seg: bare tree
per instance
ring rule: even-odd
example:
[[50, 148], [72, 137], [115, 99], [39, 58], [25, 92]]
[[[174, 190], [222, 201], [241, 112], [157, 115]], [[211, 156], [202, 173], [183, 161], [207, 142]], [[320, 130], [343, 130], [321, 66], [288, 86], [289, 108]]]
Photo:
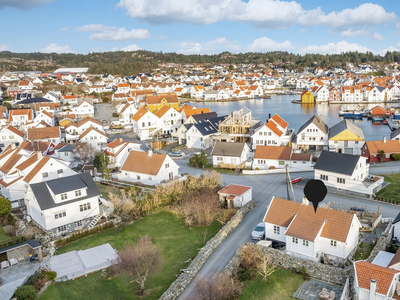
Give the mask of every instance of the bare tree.
[[138, 218], [140, 215], [139, 207], [135, 201], [129, 197], [128, 193], [124, 190], [121, 190], [121, 196], [119, 196], [113, 193], [109, 193], [109, 198], [114, 208], [113, 212], [116, 216], [120, 217], [122, 222], [124, 223], [128, 223], [133, 220]]
[[85, 165], [93, 165], [94, 159], [98, 152], [91, 144], [87, 143], [80, 143], [78, 146], [73, 149], [72, 154], [72, 158], [74, 163], [79, 167], [81, 167]]
[[261, 264], [260, 262], [258, 273], [262, 276], [262, 280], [265, 281], [266, 281], [267, 277], [272, 274], [275, 270], [275, 267], [271, 264], [270, 259], [270, 258], [265, 255], [264, 254], [261, 258]]
[[193, 297], [194, 300], [216, 300], [235, 299], [241, 294], [242, 290], [242, 286], [239, 280], [236, 276], [230, 276], [224, 272], [220, 272], [222, 273], [217, 274], [212, 277], [208, 278], [201, 278], [196, 280], [196, 288], [195, 293]]
[[137, 244], [131, 245], [128, 246], [118, 252], [119, 257], [118, 260], [118, 264], [113, 265], [113, 270], [117, 273], [126, 273], [130, 276], [131, 280], [130, 282], [137, 282], [140, 286], [140, 290], [138, 294], [143, 295], [145, 290], [145, 282], [148, 277], [152, 271], [160, 266], [161, 262], [161, 255], [162, 253], [160, 248], [152, 244], [150, 237], [142, 237]]

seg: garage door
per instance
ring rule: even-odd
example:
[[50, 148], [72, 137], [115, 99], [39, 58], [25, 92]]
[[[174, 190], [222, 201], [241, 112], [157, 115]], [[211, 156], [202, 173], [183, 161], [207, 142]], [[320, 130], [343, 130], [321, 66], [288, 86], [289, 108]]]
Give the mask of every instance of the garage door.
[[344, 153], [347, 154], [353, 154], [353, 148], [344, 148]]

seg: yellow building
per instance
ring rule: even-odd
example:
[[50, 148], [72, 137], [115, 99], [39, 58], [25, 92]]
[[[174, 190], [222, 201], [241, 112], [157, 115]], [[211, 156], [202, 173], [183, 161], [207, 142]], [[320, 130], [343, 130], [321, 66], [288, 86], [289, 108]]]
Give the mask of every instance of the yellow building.
[[301, 94], [301, 102], [305, 104], [310, 104], [314, 103], [314, 96], [310, 91], [306, 90]]
[[357, 155], [361, 155], [361, 149], [365, 142], [365, 138], [362, 129], [354, 124], [348, 120], [343, 120], [329, 129], [328, 142], [329, 147], [329, 151], [337, 152], [341, 153]]
[[146, 94], [146, 96], [145, 100], [147, 109], [151, 112], [154, 113], [164, 106], [168, 106], [172, 107], [176, 110], [178, 111], [179, 109], [179, 101], [177, 95], [174, 93], [165, 93], [161, 94]]

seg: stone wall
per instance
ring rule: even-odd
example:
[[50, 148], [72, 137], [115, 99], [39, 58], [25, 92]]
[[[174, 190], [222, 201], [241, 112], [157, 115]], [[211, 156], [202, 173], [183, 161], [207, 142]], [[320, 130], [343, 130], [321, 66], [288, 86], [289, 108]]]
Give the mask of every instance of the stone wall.
[[212, 239], [210, 239], [204, 247], [202, 247], [198, 254], [193, 260], [185, 271], [185, 272], [180, 275], [163, 294], [159, 299], [164, 300], [169, 300], [176, 299], [189, 284], [193, 279], [196, 275], [202, 266], [213, 252], [213, 250], [219, 246], [225, 239], [239, 224], [243, 219], [248, 212], [255, 206], [254, 200], [252, 200], [239, 210], [236, 213], [219, 231]]
[[388, 247], [387, 237], [384, 235], [382, 235], [378, 240], [373, 249], [371, 252], [370, 256], [365, 261], [372, 262], [380, 251], [386, 251], [387, 245]]
[[343, 286], [348, 276], [351, 283], [354, 276], [353, 267], [351, 266], [344, 268], [339, 268], [328, 265], [295, 257], [285, 253], [286, 252], [258, 245], [257, 246], [251, 243], [243, 243], [237, 251], [235, 255], [225, 268], [225, 271], [229, 274], [233, 274], [239, 265], [239, 256], [244, 246], [257, 247], [261, 256], [268, 256], [273, 265], [277, 267], [292, 271], [300, 272], [304, 266], [306, 272], [309, 276], [329, 283]]

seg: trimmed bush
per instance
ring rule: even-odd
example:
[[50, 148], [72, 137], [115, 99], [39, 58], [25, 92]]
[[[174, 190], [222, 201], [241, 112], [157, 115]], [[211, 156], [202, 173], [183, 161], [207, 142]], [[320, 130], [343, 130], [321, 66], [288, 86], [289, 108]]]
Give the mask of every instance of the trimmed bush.
[[51, 281], [55, 280], [55, 279], [57, 275], [58, 274], [54, 271], [50, 271], [46, 272], [42, 272], [41, 275], [42, 278], [47, 278], [47, 281]]
[[394, 153], [393, 155], [392, 153], [392, 158], [396, 161], [400, 160], [400, 154], [398, 153]]
[[117, 113], [113, 113], [112, 116], [115, 117], [119, 117], [119, 114]]
[[35, 287], [31, 285], [25, 285], [27, 286], [22, 286], [18, 287], [14, 294], [15, 297], [19, 300], [33, 300], [37, 299], [37, 293]]
[[24, 236], [20, 236], [13, 238], [2, 242], [1, 244], [0, 242], [0, 249], [3, 248], [4, 248], [17, 244], [24, 242], [28, 240], [28, 237]]

